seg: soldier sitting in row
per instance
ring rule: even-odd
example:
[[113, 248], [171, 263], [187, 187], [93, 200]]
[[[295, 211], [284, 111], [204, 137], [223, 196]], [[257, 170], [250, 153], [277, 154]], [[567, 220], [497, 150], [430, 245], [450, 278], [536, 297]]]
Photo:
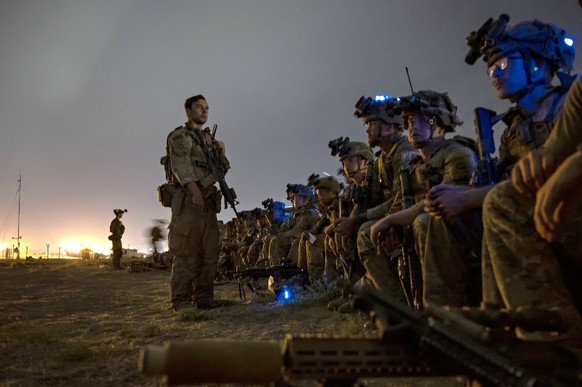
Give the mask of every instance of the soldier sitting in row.
[[269, 242], [269, 255], [268, 257], [270, 265], [279, 265], [286, 262], [297, 264], [297, 251], [293, 252], [290, 251], [293, 240], [299, 239], [302, 233], [311, 229], [315, 224], [320, 216], [315, 207], [313, 196], [313, 192], [311, 188], [302, 184], [287, 184], [287, 190], [288, 198], [292, 201], [295, 211], [292, 218], [283, 224], [281, 232]]
[[[423, 278], [425, 282], [429, 280], [430, 273], [426, 272], [424, 261], [425, 244], [431, 243], [432, 239], [426, 233], [426, 226], [431, 216], [425, 213], [423, 201], [430, 188], [441, 183], [460, 185], [468, 185], [475, 169], [477, 160], [475, 152], [468, 145], [468, 139], [446, 139], [444, 134], [454, 131], [455, 127], [461, 123], [456, 114], [457, 108], [446, 94], [428, 90], [416, 92], [413, 96], [402, 99], [401, 107], [408, 132], [408, 140], [420, 153], [420, 157], [416, 158], [402, 173], [402, 178], [408, 180], [416, 205], [388, 215], [371, 227], [371, 237], [376, 246], [390, 253], [400, 245], [395, 226], [413, 226], [416, 253], [423, 264]], [[425, 302], [434, 294], [425, 292], [424, 297]]]
[[299, 241], [298, 252], [298, 259], [297, 263], [298, 267], [307, 270], [310, 281], [322, 279], [325, 267], [324, 252], [324, 247], [325, 237], [324, 228], [330, 225], [337, 215], [339, 204], [339, 192], [341, 188], [340, 183], [334, 178], [330, 176], [321, 176], [318, 174], [312, 174], [309, 178], [308, 184], [314, 188], [317, 197], [319, 212], [323, 215], [310, 230], [303, 232]]

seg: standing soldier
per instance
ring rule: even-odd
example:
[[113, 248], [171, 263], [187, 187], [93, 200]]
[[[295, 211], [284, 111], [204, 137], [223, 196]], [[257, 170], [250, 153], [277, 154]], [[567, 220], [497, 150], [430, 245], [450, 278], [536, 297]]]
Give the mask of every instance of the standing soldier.
[[122, 256], [122, 244], [121, 240], [125, 230], [125, 228], [121, 220], [123, 213], [127, 212], [127, 210], [115, 209], [113, 211], [115, 216], [110, 225], [110, 232], [111, 234], [108, 239], [112, 241], [112, 266], [114, 270], [121, 269], [120, 261]]
[[172, 216], [169, 228], [169, 247], [171, 254], [175, 257], [170, 278], [170, 292], [172, 307], [175, 312], [194, 304], [201, 309], [209, 309], [218, 306], [214, 300], [214, 279], [217, 267], [219, 234], [217, 215], [221, 208], [221, 192], [215, 186], [217, 179], [208, 166], [215, 165], [224, 175], [231, 167], [225, 155], [224, 143], [215, 140], [209, 129], [202, 129], [208, 118], [208, 103], [201, 94], [186, 99], [184, 107], [188, 121], [170, 133], [167, 139], [167, 166], [170, 170], [169, 177], [174, 188], [171, 200]]
[[166, 224], [166, 221], [162, 219], [157, 219], [156, 224], [150, 231], [151, 244], [154, 252], [154, 256], [158, 256], [158, 254], [162, 251], [158, 247], [159, 242], [164, 240], [164, 236], [161, 227], [162, 226]]

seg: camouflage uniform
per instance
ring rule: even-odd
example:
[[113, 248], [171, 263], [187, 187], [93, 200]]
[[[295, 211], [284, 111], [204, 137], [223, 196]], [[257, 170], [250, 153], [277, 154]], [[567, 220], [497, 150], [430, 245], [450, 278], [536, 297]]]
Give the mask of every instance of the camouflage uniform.
[[[480, 227], [480, 218], [471, 215], [449, 222], [422, 212], [414, 221], [413, 228], [415, 239], [415, 247], [423, 268], [423, 300], [425, 304], [432, 302], [449, 305], [465, 305], [468, 282], [468, 274], [471, 269], [470, 254], [476, 244], [468, 244], [462, 239], [472, 227]], [[452, 138], [444, 141], [427, 163], [420, 162], [413, 168], [414, 172], [412, 183], [416, 202], [420, 211], [424, 211], [423, 202], [426, 194], [432, 186], [440, 184], [469, 185], [472, 174], [475, 170], [477, 161], [475, 151]]]
[[364, 216], [367, 221], [360, 226], [357, 236], [357, 248], [358, 254], [367, 272], [367, 276], [371, 279], [375, 287], [403, 300], [403, 295], [400, 284], [395, 271], [391, 267], [390, 257], [379, 253], [371, 240], [370, 229], [375, 222], [389, 213], [402, 209], [402, 197], [399, 174], [401, 169], [418, 156], [418, 152], [412, 148], [406, 137], [399, 137], [388, 153], [382, 151], [379, 155], [377, 163], [378, 173], [383, 189], [383, 203], [367, 210]]
[[[325, 235], [324, 230], [337, 216], [339, 205], [337, 197], [328, 207], [319, 200], [319, 211], [322, 215], [314, 226], [308, 231], [309, 235], [309, 239], [305, 239], [303, 234], [299, 242], [297, 266], [301, 268], [306, 269], [309, 274], [310, 280], [318, 280], [322, 278], [325, 269], [324, 246], [326, 234]], [[312, 183], [315, 189], [327, 189], [337, 195], [341, 188], [340, 183], [331, 176], [321, 177], [318, 175], [312, 175], [313, 179]]]
[[122, 244], [121, 240], [125, 230], [125, 228], [122, 222], [117, 216], [118, 211], [123, 212], [122, 210], [114, 210], [114, 213], [116, 213], [116, 217], [112, 221], [110, 225], [110, 232], [111, 234], [109, 238], [112, 242], [112, 265], [113, 269], [121, 269], [120, 261], [122, 256]]
[[297, 252], [291, 253], [291, 245], [294, 240], [298, 240], [304, 231], [309, 231], [316, 223], [320, 217], [319, 213], [310, 201], [300, 208], [294, 213], [293, 217], [284, 224], [280, 233], [272, 239], [269, 244], [269, 260], [271, 265], [277, 265], [282, 264], [285, 258], [290, 257], [292, 263], [297, 263]]
[[[581, 299], [579, 292], [574, 300], [570, 292], [578, 287], [579, 277], [582, 272], [582, 240], [579, 235], [582, 228], [582, 199], [568, 209], [569, 215], [560, 227], [559, 242], [550, 243], [541, 238], [536, 231], [532, 216], [536, 197], [527, 198], [521, 195], [516, 191], [511, 182], [507, 181], [498, 185], [490, 191], [486, 198], [483, 209], [484, 232], [483, 251], [483, 300], [486, 305], [495, 307], [511, 309], [530, 306], [535, 306], [559, 312], [568, 329], [580, 329], [581, 320], [579, 315]], [[543, 147], [562, 159], [582, 149], [582, 75], [579, 75], [568, 96], [562, 112], [552, 132]]]
[[[224, 174], [231, 167], [222, 149], [217, 147], [208, 129], [203, 130], [195, 129], [186, 124], [170, 133], [167, 140], [172, 172], [180, 187], [172, 197], [172, 214], [168, 238], [170, 251], [175, 258], [170, 279], [171, 302], [175, 310], [193, 303], [203, 307], [212, 303], [214, 296], [214, 279], [217, 267], [219, 234], [217, 216], [221, 206], [221, 194], [214, 185], [216, 180], [205, 166], [210, 162], [209, 157], [203, 150], [202, 141], [206, 144], [207, 148], [216, 151], [219, 167]], [[195, 182], [201, 190], [205, 205], [204, 210], [196, 212], [191, 205], [192, 194], [184, 188], [189, 182]]]

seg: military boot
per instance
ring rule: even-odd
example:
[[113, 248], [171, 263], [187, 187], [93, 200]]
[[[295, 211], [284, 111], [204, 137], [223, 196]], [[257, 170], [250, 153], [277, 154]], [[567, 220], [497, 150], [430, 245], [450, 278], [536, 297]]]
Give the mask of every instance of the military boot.
[[327, 304], [327, 307], [332, 310], [338, 310], [338, 308], [349, 300], [348, 297], [342, 296], [340, 296], [340, 297], [331, 301]]
[[352, 313], [355, 311], [354, 302], [351, 296], [346, 302], [345, 302], [338, 308], [338, 312], [343, 313]]

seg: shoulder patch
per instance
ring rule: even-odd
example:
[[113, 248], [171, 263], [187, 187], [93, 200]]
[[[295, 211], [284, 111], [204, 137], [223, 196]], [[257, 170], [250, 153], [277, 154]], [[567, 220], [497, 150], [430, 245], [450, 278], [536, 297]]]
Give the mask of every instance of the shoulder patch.
[[191, 151], [192, 145], [192, 138], [186, 133], [178, 131], [169, 138], [169, 144], [173, 154], [180, 156], [187, 155]]

